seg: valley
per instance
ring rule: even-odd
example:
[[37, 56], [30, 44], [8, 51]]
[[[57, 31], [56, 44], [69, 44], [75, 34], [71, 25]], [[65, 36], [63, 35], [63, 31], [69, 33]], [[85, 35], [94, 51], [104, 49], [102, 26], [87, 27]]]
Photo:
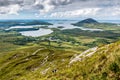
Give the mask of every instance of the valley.
[[[120, 51], [120, 26], [117, 25], [119, 24], [111, 23], [102, 23], [95, 20], [91, 18], [90, 18], [80, 21], [71, 21], [69, 22], [64, 20], [64, 21], [57, 22], [57, 24], [52, 24], [56, 22], [54, 22], [27, 21], [10, 22], [0, 22], [1, 27], [0, 28], [0, 80], [119, 80], [120, 78], [120, 59], [119, 55]], [[27, 28], [18, 28], [15, 26], [24, 26]], [[3, 26], [4, 23], [8, 23]], [[33, 33], [37, 31], [39, 31], [37, 33]], [[24, 24], [22, 23], [25, 22]], [[5, 29], [10, 29], [8, 30]]]

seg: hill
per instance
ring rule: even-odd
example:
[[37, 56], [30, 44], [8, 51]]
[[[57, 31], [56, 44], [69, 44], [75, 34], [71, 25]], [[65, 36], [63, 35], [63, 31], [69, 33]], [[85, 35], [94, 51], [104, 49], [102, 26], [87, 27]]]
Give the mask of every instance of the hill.
[[100, 23], [95, 20], [91, 18], [87, 18], [87, 19], [80, 21], [74, 24], [75, 25], [77, 26], [87, 24], [95, 24]]
[[118, 41], [118, 42], [98, 47], [91, 48], [79, 54], [73, 51], [69, 51], [53, 48], [52, 49], [45, 47], [36, 46], [23, 49], [21, 49], [11, 52], [9, 52], [9, 54], [0, 55], [0, 76], [1, 80], [119, 80], [120, 78], [120, 55], [120, 41]]

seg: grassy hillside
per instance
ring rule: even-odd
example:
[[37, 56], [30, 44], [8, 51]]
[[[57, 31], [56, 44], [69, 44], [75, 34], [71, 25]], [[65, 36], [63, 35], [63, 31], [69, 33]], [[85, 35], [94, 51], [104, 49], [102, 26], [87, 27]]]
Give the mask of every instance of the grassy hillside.
[[[68, 50], [59, 48], [39, 46], [38, 45], [26, 48], [20, 49], [15, 50], [17, 51], [10, 52], [3, 55], [2, 53], [0, 56], [0, 80], [119, 80], [120, 78], [120, 41], [118, 41], [118, 42], [102, 46], [99, 47], [94, 50], [88, 50], [84, 52], [77, 52], [74, 50]], [[71, 63], [69, 63], [81, 54], [86, 54], [81, 56], [78, 59]]]
[[[1, 37], [0, 44], [0, 80], [119, 80], [120, 78], [120, 56], [119, 58], [120, 52], [120, 41], [117, 40], [120, 40], [120, 33], [119, 31], [120, 27], [114, 24], [91, 24], [93, 23], [87, 24], [85, 22], [84, 27], [93, 28], [99, 28], [104, 30], [102, 31], [86, 31], [79, 29], [71, 29], [61, 30], [58, 28], [51, 28], [54, 32], [48, 35], [37, 37], [29, 37], [21, 35], [18, 30], [5, 31], [4, 29], [0, 28], [0, 39]], [[49, 27], [45, 26], [42, 26], [42, 27], [47, 29]], [[37, 26], [39, 27], [33, 27], [39, 29], [41, 26]]]

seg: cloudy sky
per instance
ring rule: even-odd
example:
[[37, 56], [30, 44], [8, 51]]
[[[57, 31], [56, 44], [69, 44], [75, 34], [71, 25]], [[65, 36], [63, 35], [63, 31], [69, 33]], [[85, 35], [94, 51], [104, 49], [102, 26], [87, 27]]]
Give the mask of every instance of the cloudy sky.
[[90, 18], [105, 19], [119, 19], [120, 21], [120, 0], [0, 0], [0, 19], [75, 19]]

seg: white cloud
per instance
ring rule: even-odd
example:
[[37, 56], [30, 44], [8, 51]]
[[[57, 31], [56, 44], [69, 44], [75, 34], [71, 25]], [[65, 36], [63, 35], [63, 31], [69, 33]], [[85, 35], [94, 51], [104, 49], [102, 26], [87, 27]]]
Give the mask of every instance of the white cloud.
[[98, 0], [0, 0], [0, 14], [5, 15], [10, 14], [8, 15], [12, 14], [19, 15], [19, 12], [23, 13], [22, 12], [22, 10], [24, 15], [24, 13], [33, 14], [37, 14], [33, 16], [39, 17], [43, 17], [47, 18], [51, 17], [56, 18], [57, 16], [57, 18], [74, 17], [82, 17], [80, 16], [85, 17], [83, 16], [88, 17], [86, 16], [91, 17], [97, 16], [100, 17], [105, 17], [107, 18], [112, 16], [113, 17], [117, 17], [115, 16], [119, 17], [120, 15], [120, 1], [118, 0], [100, 0], [102, 1]]
[[105, 8], [101, 8], [101, 10], [99, 12], [97, 16], [102, 17], [108, 17], [106, 18], [111, 17], [116, 17], [120, 16], [120, 7], [109, 7]]
[[[74, 0], [36, 0], [34, 3], [33, 7], [39, 7], [40, 9], [39, 8], [40, 14], [42, 13], [44, 13], [42, 14], [47, 13], [62, 5], [66, 5], [72, 2]], [[76, 1], [77, 0], [75, 0], [75, 1]]]
[[120, 14], [120, 8], [115, 8], [112, 14], [114, 16], [119, 16]]
[[20, 10], [20, 6], [18, 5], [10, 5], [12, 6], [8, 6], [10, 7], [8, 15], [9, 14], [13, 14], [18, 15], [19, 14], [18, 11]]
[[82, 16], [86, 16], [90, 15], [91, 16], [96, 15], [101, 8], [83, 8], [85, 9], [80, 9], [71, 11], [61, 12], [55, 12], [50, 15], [50, 17], [56, 17], [58, 18], [61, 17], [59, 18], [64, 17], [75, 17]]
[[18, 15], [18, 11], [20, 10], [20, 6], [16, 4], [14, 5], [10, 5], [6, 7], [0, 7], [0, 14], [13, 14]]
[[40, 13], [46, 13], [54, 9], [55, 7], [55, 6], [50, 4], [51, 2], [51, 0], [44, 0], [46, 1], [42, 2], [42, 5], [45, 5], [43, 9], [40, 9]]

